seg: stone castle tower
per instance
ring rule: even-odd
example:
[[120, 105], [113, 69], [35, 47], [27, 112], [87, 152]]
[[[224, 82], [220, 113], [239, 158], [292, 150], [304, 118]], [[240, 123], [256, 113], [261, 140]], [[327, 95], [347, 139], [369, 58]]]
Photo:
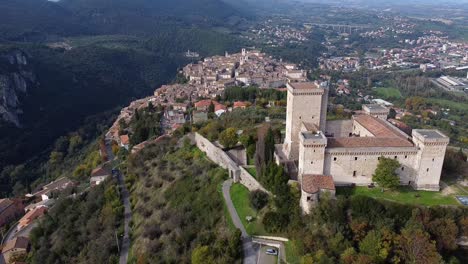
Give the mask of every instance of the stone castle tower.
[[440, 178], [444, 160], [446, 148], [449, 143], [449, 138], [435, 130], [413, 130], [412, 134], [413, 142], [418, 149], [415, 161], [414, 167], [416, 171], [415, 176], [415, 180], [411, 184], [415, 189], [424, 190], [429, 190], [438, 191]]
[[307, 82], [302, 83], [287, 83], [287, 105], [286, 128], [285, 143], [284, 141], [283, 149], [288, 159], [295, 160], [299, 159], [299, 136], [302, 125], [306, 126], [308, 130], [320, 131], [325, 129], [328, 97], [328, 89], [320, 86], [315, 83]]

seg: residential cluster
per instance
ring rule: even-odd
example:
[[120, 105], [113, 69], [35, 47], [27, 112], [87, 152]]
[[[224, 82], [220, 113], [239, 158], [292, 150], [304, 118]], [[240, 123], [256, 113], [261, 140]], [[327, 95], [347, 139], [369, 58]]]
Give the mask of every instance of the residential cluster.
[[[61, 177], [45, 185], [39, 187], [31, 193], [27, 194], [22, 198], [11, 198], [0, 199], [0, 228], [4, 229], [1, 253], [0, 256], [0, 263], [7, 263], [5, 264], [16, 263], [16, 255], [21, 254], [23, 255], [28, 253], [30, 249], [29, 235], [33, 228], [37, 226], [38, 220], [44, 216], [54, 205], [60, 195], [62, 194], [73, 196], [78, 194], [70, 193], [69, 195], [66, 190], [71, 190], [79, 185], [78, 183], [66, 177]], [[112, 175], [111, 171], [104, 165], [96, 167], [91, 173], [90, 178], [90, 188], [98, 185]]]
[[197, 91], [200, 96], [209, 96], [214, 97], [223, 93], [224, 89], [231, 86], [246, 85], [255, 85], [261, 88], [273, 88], [284, 87], [288, 81], [306, 81], [306, 72], [298, 68], [293, 64], [288, 64], [277, 60], [257, 50], [250, 50], [242, 49], [242, 53], [230, 54], [226, 53], [225, 56], [217, 56], [206, 58], [204, 60], [194, 64], [189, 64], [183, 68], [183, 75], [188, 79], [188, 83], [196, 87]]
[[[451, 41], [447, 37], [443, 37], [432, 34], [432, 35], [423, 36], [416, 39], [405, 39], [400, 41], [404, 43], [405, 48], [377, 49], [367, 53], [364, 57], [360, 58], [356, 56], [348, 56], [330, 57], [326, 54], [319, 59], [319, 66], [321, 69], [338, 71], [351, 72], [364, 68], [374, 70], [388, 69], [396, 67], [401, 68], [419, 68], [423, 71], [427, 71], [445, 69], [468, 70], [468, 43]], [[335, 46], [328, 46], [331, 48]]]
[[55, 181], [39, 188], [31, 194], [27, 194], [24, 198], [11, 198], [0, 199], [0, 228], [5, 228], [6, 233], [3, 234], [2, 248], [0, 258], [0, 263], [15, 263], [15, 255], [22, 254], [26, 254], [30, 249], [29, 234], [33, 228], [37, 225], [37, 220], [43, 216], [53, 205], [58, 194], [69, 188], [74, 187], [76, 183], [66, 178], [60, 178]]
[[[295, 65], [277, 60], [255, 49], [249, 50], [244, 49], [239, 53], [209, 57], [196, 63], [190, 63], [179, 72], [186, 78], [186, 83], [180, 83], [168, 85], [164, 85], [156, 90], [152, 96], [134, 101], [129, 106], [122, 109], [120, 114], [107, 134], [106, 139], [117, 142], [123, 147], [128, 147], [128, 135], [119, 135], [121, 119], [128, 123], [137, 109], [145, 109], [150, 103], [154, 106], [160, 106], [164, 111], [161, 123], [165, 133], [170, 133], [189, 121], [199, 122], [208, 119], [209, 110], [217, 116], [238, 107], [245, 107], [246, 102], [236, 102], [230, 107], [218, 103], [216, 98], [222, 96], [226, 88], [238, 86], [256, 86], [260, 88], [282, 88], [289, 82], [302, 82], [307, 79], [306, 72]], [[187, 108], [194, 106], [193, 115], [187, 115]]]
[[302, 27], [296, 27], [292, 25], [285, 23], [276, 23], [270, 19], [257, 25], [249, 31], [250, 34], [246, 36], [250, 40], [260, 40], [264, 43], [271, 46], [276, 47], [280, 47], [286, 44], [301, 43], [309, 40], [308, 36], [311, 32], [311, 27], [306, 26]]
[[333, 57], [327, 58], [321, 57], [319, 60], [319, 65], [320, 69], [325, 70], [341, 71], [348, 72], [352, 72], [360, 69], [360, 59], [357, 57], [346, 56], [348, 57]]

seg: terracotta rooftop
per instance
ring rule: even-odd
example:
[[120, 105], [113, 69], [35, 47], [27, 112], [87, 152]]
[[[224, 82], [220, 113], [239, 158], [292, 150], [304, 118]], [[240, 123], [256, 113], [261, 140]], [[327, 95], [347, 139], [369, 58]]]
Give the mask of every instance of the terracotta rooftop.
[[367, 115], [359, 115], [354, 117], [355, 122], [356, 121], [364, 127], [371, 133], [376, 137], [384, 137], [382, 138], [397, 137], [404, 138], [403, 136], [394, 130], [384, 121], [378, 118]]
[[68, 186], [73, 184], [73, 181], [65, 177], [62, 177], [44, 186], [43, 189], [47, 189], [51, 190], [53, 189], [64, 188], [68, 187]]
[[27, 249], [29, 244], [29, 239], [25, 237], [20, 237], [22, 236], [18, 237], [17, 237], [11, 240], [6, 243], [2, 250], [2, 252], [6, 252], [15, 249]]
[[121, 135], [120, 138], [121, 143], [124, 145], [128, 145], [130, 143], [129, 136], [127, 135]]
[[228, 108], [224, 105], [220, 104], [215, 104], [215, 111], [224, 110], [225, 110]]
[[364, 147], [362, 148], [369, 147], [412, 147], [413, 145], [411, 142], [405, 139], [397, 137], [381, 138], [383, 137], [349, 137], [347, 138], [328, 138], [327, 147], [332, 148], [357, 148]]
[[209, 99], [207, 99], [199, 101], [194, 104], [195, 107], [207, 107], [211, 105], [211, 103], [215, 104], [218, 103]]
[[247, 102], [239, 101], [235, 101], [233, 107], [236, 108], [243, 107], [247, 107], [248, 105], [248, 103]]
[[102, 166], [95, 168], [91, 173], [91, 175], [92, 177], [97, 176], [104, 176], [109, 175], [112, 173], [107, 170], [107, 169], [102, 167]]
[[335, 186], [334, 184], [333, 177], [331, 176], [319, 175], [311, 175], [307, 174], [302, 176], [302, 188], [305, 192], [310, 193], [315, 193], [319, 191], [321, 189], [331, 190], [335, 190]]
[[294, 89], [317, 89], [319, 88], [317, 84], [313, 82], [292, 82], [288, 84]]
[[36, 207], [36, 208], [30, 211], [19, 220], [19, 228], [22, 228], [29, 225], [30, 224], [36, 219], [42, 216], [46, 213], [48, 209], [44, 206], [39, 206], [41, 207]]

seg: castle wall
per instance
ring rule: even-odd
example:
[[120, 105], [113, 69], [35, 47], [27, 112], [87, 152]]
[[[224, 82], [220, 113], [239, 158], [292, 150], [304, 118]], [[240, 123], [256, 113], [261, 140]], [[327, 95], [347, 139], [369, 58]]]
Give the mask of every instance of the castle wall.
[[230, 158], [228, 154], [224, 151], [216, 146], [207, 139], [198, 133], [192, 133], [188, 134], [188, 138], [202, 151], [206, 153], [207, 157], [221, 167], [228, 170], [230, 176], [234, 181], [242, 184], [251, 191], [259, 189], [263, 191], [268, 192], [265, 188], [242, 167], [237, 164], [234, 160]]
[[377, 166], [381, 156], [394, 159], [396, 155], [396, 158], [402, 166], [396, 171], [400, 178], [401, 185], [407, 185], [414, 181], [417, 173], [415, 166], [417, 155], [417, 149], [412, 146], [407, 148], [356, 148], [352, 149], [340, 148], [327, 149], [325, 153], [324, 170], [324, 175], [332, 175], [336, 185], [347, 185], [351, 184], [362, 185], [366, 185], [372, 183], [372, 176]]
[[269, 193], [255, 178], [251, 175], [250, 174], [246, 169], [241, 166], [239, 168], [241, 172], [239, 182], [251, 191], [257, 190], [261, 190], [267, 193]]
[[330, 136], [339, 138], [340, 137], [349, 137], [349, 134], [353, 132], [353, 120], [349, 119], [350, 120], [337, 120], [327, 121], [326, 125], [325, 134]]
[[326, 129], [326, 124], [327, 122], [326, 117], [327, 119], [328, 101], [328, 92], [329, 92], [328, 88], [324, 87], [324, 93], [322, 97], [321, 96], [320, 123], [320, 127], [319, 127], [322, 132]]

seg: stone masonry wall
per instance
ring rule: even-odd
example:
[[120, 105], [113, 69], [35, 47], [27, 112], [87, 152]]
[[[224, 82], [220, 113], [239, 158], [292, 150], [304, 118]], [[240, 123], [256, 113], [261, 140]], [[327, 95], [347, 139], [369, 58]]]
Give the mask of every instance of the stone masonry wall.
[[221, 167], [227, 169], [231, 178], [236, 182], [239, 182], [251, 191], [259, 189], [263, 191], [267, 192], [265, 188], [242, 167], [230, 158], [228, 154], [221, 149], [216, 146], [207, 139], [198, 133], [192, 133], [187, 136], [198, 148], [207, 154], [208, 158], [217, 164]]
[[240, 183], [250, 190], [250, 191], [257, 190], [261, 190], [265, 192], [269, 193], [254, 177], [250, 175], [250, 174], [245, 168], [241, 167], [239, 167], [241, 172], [240, 177]]
[[330, 121], [327, 121], [326, 126], [325, 134], [329, 135], [332, 137], [338, 138], [343, 137], [349, 137], [349, 134], [353, 132], [353, 120], [334, 120]]

